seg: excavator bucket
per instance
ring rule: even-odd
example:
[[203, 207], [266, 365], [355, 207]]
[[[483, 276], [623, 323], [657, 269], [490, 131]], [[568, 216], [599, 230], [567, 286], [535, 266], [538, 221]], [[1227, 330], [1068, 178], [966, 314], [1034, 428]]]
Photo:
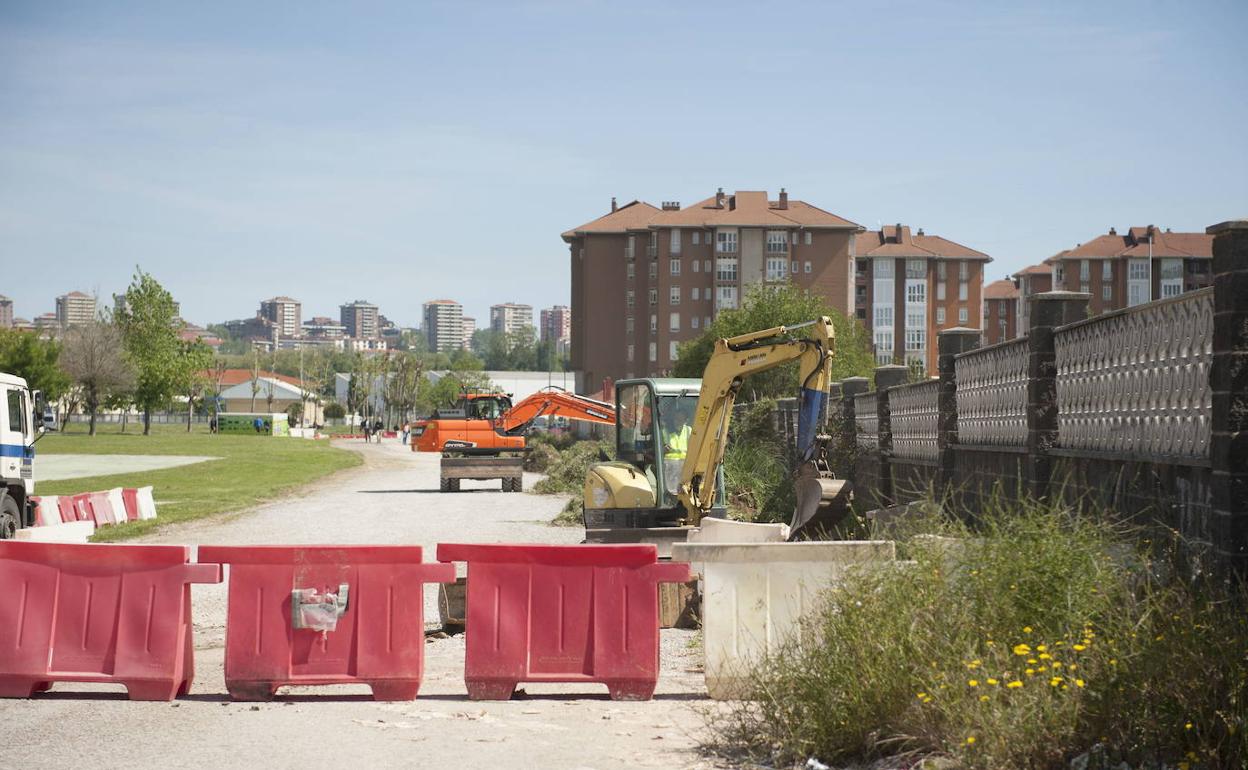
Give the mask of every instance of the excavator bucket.
[[802, 463], [796, 477], [797, 506], [792, 513], [792, 521], [789, 525], [789, 540], [812, 540], [829, 539], [834, 529], [850, 511], [850, 484], [843, 479], [832, 478], [832, 474], [818, 467], [816, 463]]

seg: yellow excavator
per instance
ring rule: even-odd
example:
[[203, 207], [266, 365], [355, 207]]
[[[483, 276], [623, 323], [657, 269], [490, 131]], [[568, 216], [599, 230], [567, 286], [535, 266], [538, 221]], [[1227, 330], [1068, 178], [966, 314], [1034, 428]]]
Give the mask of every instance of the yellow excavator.
[[848, 512], [849, 490], [845, 481], [833, 478], [826, 457], [828, 437], [816, 433], [830, 382], [835, 337], [831, 319], [824, 317], [803, 324], [783, 326], [718, 340], [701, 379], [644, 378], [618, 381], [616, 391], [617, 461], [592, 465], [584, 483], [584, 518], [587, 529], [695, 526], [704, 516], [725, 516], [722, 468], [734, 402], [747, 377], [793, 361], [799, 361], [800, 380], [795, 481], [797, 502], [790, 526], [792, 539], [823, 536]]

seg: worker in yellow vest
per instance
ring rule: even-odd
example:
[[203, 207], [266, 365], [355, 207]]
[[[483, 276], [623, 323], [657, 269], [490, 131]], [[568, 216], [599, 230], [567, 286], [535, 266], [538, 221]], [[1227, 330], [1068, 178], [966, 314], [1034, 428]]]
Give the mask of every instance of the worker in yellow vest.
[[692, 404], [686, 404], [684, 399], [680, 399], [675, 406], [671, 422], [671, 429], [667, 433], [664, 449], [664, 466], [665, 486], [670, 495], [675, 495], [679, 487], [683, 464], [687, 456], [689, 442], [692, 430]]

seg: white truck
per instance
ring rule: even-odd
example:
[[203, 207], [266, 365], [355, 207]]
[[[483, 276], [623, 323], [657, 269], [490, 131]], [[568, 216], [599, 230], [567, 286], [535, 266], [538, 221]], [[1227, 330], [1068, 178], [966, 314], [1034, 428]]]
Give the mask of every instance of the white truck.
[[31, 392], [23, 378], [0, 372], [0, 539], [13, 539], [17, 530], [34, 524], [34, 508], [30, 499], [34, 492], [34, 446], [37, 436], [43, 432], [42, 400], [38, 391]]

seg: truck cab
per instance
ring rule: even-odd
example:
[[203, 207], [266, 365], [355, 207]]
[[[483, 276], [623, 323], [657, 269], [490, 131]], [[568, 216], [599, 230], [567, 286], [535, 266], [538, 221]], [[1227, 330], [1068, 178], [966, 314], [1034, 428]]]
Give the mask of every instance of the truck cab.
[[30, 391], [24, 379], [10, 374], [0, 373], [0, 539], [12, 539], [16, 530], [33, 524], [33, 506], [30, 499], [34, 492], [34, 472], [35, 438], [43, 431], [42, 406], [36, 406], [39, 394]]

